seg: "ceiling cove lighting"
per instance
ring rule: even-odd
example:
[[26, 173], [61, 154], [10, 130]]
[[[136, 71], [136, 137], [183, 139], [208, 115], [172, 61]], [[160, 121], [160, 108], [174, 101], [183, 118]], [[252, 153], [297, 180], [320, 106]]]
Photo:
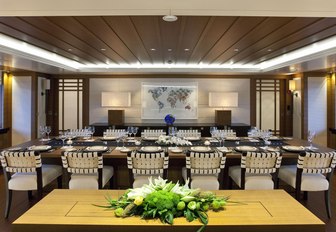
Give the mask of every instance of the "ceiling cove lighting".
[[205, 64], [204, 62], [201, 64], [180, 64], [176, 63], [168, 64], [141, 64], [137, 63], [133, 64], [83, 64], [40, 48], [2, 34], [0, 34], [0, 52], [11, 54], [35, 61], [69, 70], [83, 72], [81, 71], [94, 72], [100, 69], [121, 69], [119, 70], [128, 69], [178, 69], [183, 70], [198, 69], [220, 70], [225, 71], [226, 69], [231, 70], [251, 72], [264, 72], [289, 65], [290, 65], [296, 62], [302, 62], [323, 56], [336, 53], [336, 36], [331, 37], [294, 51], [257, 64], [241, 64], [230, 62], [232, 63], [216, 64]]
[[28, 59], [43, 63], [67, 69], [73, 69], [77, 70], [84, 66], [80, 63], [75, 61], [61, 56], [43, 49], [37, 47], [21, 41], [5, 35], [0, 34], [0, 51], [6, 53], [17, 55]]

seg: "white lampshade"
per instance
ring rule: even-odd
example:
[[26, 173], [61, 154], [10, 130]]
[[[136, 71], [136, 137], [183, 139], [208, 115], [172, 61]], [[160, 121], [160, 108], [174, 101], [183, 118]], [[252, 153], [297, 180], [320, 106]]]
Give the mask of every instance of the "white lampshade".
[[102, 92], [102, 107], [130, 107], [131, 105], [131, 93], [129, 92]]
[[209, 92], [209, 106], [212, 107], [238, 107], [238, 92]]

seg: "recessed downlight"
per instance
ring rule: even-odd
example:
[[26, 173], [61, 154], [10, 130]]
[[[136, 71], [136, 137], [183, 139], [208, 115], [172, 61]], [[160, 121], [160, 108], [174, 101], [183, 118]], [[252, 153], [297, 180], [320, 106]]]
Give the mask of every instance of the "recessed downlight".
[[104, 48], [99, 49], [102, 51], [106, 51], [106, 49]]
[[150, 48], [151, 51], [156, 51], [156, 49], [154, 48]]
[[170, 48], [168, 48], [167, 51], [170, 52], [173, 50]]
[[190, 49], [189, 48], [185, 48], [184, 51], [190, 51]]
[[240, 49], [236, 48], [235, 47], [234, 52], [239, 52], [239, 50]]
[[166, 15], [162, 17], [163, 20], [167, 22], [173, 22], [177, 20], [179, 18], [177, 16], [173, 15]]

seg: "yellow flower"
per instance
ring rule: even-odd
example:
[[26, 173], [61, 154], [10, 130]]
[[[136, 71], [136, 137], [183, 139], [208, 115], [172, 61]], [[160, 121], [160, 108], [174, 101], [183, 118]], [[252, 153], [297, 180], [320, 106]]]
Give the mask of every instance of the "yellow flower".
[[145, 199], [141, 196], [137, 196], [134, 201], [134, 204], [138, 206], [142, 204], [143, 203], [143, 199]]

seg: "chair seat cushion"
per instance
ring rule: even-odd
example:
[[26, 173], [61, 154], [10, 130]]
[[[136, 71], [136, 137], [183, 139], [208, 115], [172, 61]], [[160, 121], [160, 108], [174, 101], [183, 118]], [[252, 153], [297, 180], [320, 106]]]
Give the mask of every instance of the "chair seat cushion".
[[[304, 173], [302, 174], [301, 187], [301, 191], [324, 191], [329, 189], [329, 183], [325, 176], [321, 174], [312, 174]], [[294, 188], [295, 188], [296, 184], [296, 176], [297, 166], [295, 165], [285, 165], [287, 166], [282, 166], [279, 171], [279, 178]]]
[[[11, 178], [8, 183], [8, 188], [12, 190], [20, 190], [24, 191], [33, 190], [37, 190], [37, 176], [35, 172], [32, 172], [28, 173], [15, 173]], [[57, 165], [42, 165], [42, 183], [43, 187], [47, 185], [57, 178], [57, 177], [62, 175], [62, 167]]]
[[[97, 189], [99, 188], [98, 183], [98, 173], [94, 173], [90, 174], [72, 174], [69, 183], [69, 189]], [[107, 182], [111, 179], [114, 173], [114, 170], [112, 166], [104, 166], [103, 169], [102, 178], [102, 182], [103, 186], [105, 186]]]
[[191, 188], [199, 188], [202, 190], [219, 190], [219, 182], [217, 176], [213, 175], [193, 175], [192, 178], [190, 185]]
[[[187, 171], [186, 167], [182, 167], [182, 176], [185, 182], [187, 179]], [[207, 176], [215, 176], [217, 179], [218, 175], [210, 174], [203, 174], [201, 175]], [[191, 176], [195, 175], [199, 175], [201, 174], [191, 174]]]
[[[245, 176], [245, 189], [249, 190], [270, 189], [274, 189], [274, 185], [271, 174], [262, 174], [246, 173]], [[241, 170], [240, 166], [233, 166], [229, 168], [229, 175], [234, 182], [240, 187], [241, 187]]]

